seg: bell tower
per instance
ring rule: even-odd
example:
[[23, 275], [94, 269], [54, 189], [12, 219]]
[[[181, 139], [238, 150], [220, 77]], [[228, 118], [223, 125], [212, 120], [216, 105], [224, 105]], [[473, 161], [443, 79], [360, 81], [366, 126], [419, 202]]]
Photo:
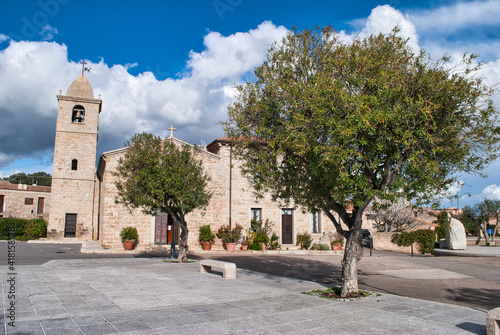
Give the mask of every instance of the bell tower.
[[94, 99], [92, 87], [82, 71], [82, 75], [73, 81], [64, 96], [60, 90], [57, 96], [58, 104], [57, 121], [56, 125], [51, 197], [49, 223], [47, 229], [47, 237], [52, 239], [73, 238], [80, 240], [91, 240], [93, 234], [94, 216], [94, 200], [96, 196], [95, 187], [95, 164], [98, 133], [98, 122], [102, 104], [102, 99]]

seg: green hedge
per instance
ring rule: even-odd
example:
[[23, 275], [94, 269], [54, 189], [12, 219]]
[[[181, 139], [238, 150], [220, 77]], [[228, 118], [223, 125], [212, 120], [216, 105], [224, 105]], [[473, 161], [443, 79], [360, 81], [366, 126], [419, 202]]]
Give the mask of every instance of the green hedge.
[[30, 220], [24, 219], [4, 218], [0, 218], [0, 240], [7, 240], [11, 238], [10, 233], [11, 228], [15, 229], [13, 239], [23, 241], [47, 237], [46, 236], [47, 228], [47, 222], [42, 219], [34, 219]]
[[420, 252], [426, 254], [433, 254], [434, 250], [435, 232], [430, 230], [421, 229], [411, 232], [407, 232], [397, 233], [393, 234], [391, 241], [396, 244], [400, 246], [409, 246], [413, 243], [418, 243]]

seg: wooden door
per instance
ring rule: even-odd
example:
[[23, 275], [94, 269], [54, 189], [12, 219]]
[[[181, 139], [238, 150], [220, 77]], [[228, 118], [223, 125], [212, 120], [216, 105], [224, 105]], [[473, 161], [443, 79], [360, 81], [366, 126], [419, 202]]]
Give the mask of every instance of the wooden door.
[[164, 214], [160, 215], [155, 216], [155, 244], [167, 244], [167, 227], [168, 215]]
[[44, 212], [44, 197], [39, 197], [38, 199], [37, 214], [43, 214]]
[[282, 244], [292, 244], [293, 242], [293, 219], [292, 210], [290, 209], [283, 209], [282, 212]]
[[64, 237], [75, 237], [76, 235], [76, 228], [77, 218], [77, 214], [66, 214], [65, 223], [65, 228]]
[[178, 244], [179, 242], [179, 225], [175, 224], [174, 223], [173, 219], [169, 215], [168, 219], [167, 228], [167, 243], [170, 244], [172, 243], [172, 239], [174, 236], [175, 243]]

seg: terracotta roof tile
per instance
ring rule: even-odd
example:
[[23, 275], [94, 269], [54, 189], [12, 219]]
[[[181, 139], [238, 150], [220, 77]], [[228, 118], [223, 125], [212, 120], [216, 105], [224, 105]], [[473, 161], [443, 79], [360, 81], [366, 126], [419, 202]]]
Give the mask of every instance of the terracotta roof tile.
[[51, 188], [52, 187], [48, 186], [26, 185], [26, 189], [20, 189], [18, 184], [13, 184], [7, 181], [0, 181], [0, 189], [12, 190], [27, 191], [44, 192], [49, 193], [51, 192]]

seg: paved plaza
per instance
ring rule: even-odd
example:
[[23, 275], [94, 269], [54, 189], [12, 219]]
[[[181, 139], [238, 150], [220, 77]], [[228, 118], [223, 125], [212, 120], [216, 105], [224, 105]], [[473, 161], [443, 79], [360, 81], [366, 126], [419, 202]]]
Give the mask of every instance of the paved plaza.
[[[8, 282], [11, 276], [7, 266], [1, 266], [3, 309], [1, 327], [8, 334], [255, 334], [485, 334], [486, 312], [465, 307], [384, 294], [359, 300], [343, 302], [305, 295], [299, 292], [322, 288], [322, 284], [296, 279], [238, 269], [238, 280], [224, 280], [219, 273], [199, 273], [198, 263], [179, 264], [163, 262], [162, 258], [120, 258], [116, 259], [55, 260], [41, 265], [16, 266], [15, 284]], [[9, 326], [9, 305], [15, 301], [15, 327]], [[8, 294], [14, 285], [16, 299], [9, 299]]]

